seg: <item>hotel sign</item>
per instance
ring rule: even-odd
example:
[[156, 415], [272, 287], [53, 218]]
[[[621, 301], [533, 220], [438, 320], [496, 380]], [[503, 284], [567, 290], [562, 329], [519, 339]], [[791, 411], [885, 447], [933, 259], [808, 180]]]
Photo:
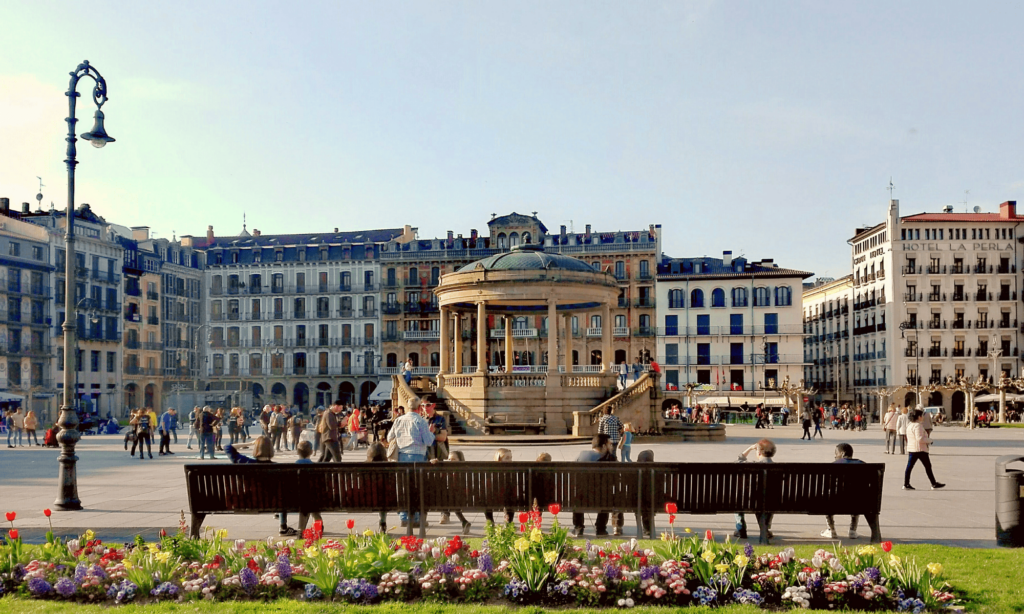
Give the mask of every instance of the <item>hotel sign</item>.
[[902, 243], [903, 251], [912, 251], [935, 252], [947, 251], [951, 252], [966, 251], [1012, 251], [1013, 247], [1012, 243], [981, 242], [961, 243], [949, 243], [935, 242], [913, 243], [906, 242]]

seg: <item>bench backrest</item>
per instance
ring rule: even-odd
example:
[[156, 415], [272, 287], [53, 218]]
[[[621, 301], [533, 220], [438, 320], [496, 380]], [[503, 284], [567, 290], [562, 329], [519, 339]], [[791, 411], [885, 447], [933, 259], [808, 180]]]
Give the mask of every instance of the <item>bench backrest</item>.
[[760, 512], [826, 514], [876, 514], [880, 511], [884, 464], [773, 463], [688, 463], [463, 462], [457, 463], [400, 463], [185, 465], [190, 506], [193, 513], [304, 511], [368, 512], [393, 510], [428, 511], [459, 510], [471, 511], [508, 509], [527, 512], [535, 503], [544, 511], [550, 503], [559, 503], [568, 511], [634, 510], [663, 511], [666, 503], [675, 503], [680, 513], [707, 514], [730, 512]]

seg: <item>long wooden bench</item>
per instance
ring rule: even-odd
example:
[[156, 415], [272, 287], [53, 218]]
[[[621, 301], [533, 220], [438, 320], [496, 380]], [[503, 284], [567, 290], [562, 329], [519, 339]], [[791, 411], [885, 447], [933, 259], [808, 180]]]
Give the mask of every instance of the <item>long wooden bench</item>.
[[544, 435], [546, 428], [546, 418], [542, 415], [535, 420], [522, 416], [499, 415], [488, 416], [485, 420], [483, 428], [484, 433], [488, 435], [495, 434], [502, 434], [508, 431], [521, 431], [533, 434]]
[[550, 503], [558, 503], [567, 512], [617, 511], [634, 515], [638, 536], [656, 534], [655, 515], [664, 511], [666, 503], [675, 503], [680, 514], [750, 513], [759, 521], [761, 543], [770, 543], [764, 518], [769, 514], [864, 515], [870, 527], [872, 541], [881, 541], [879, 522], [884, 464], [740, 463], [514, 463], [468, 462], [460, 463], [398, 463], [185, 465], [193, 537], [199, 535], [205, 515], [226, 513], [319, 512], [369, 513], [376, 512], [430, 513], [457, 510], [472, 512], [507, 509], [526, 511], [537, 505], [544, 511]]

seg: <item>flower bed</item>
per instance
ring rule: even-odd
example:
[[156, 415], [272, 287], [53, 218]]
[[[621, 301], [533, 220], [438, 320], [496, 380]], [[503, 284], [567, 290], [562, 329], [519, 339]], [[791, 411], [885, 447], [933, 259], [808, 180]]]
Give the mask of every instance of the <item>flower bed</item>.
[[852, 549], [818, 550], [810, 559], [797, 558], [792, 549], [756, 556], [752, 545], [716, 540], [710, 530], [699, 536], [688, 530], [665, 533], [654, 548], [644, 549], [635, 540], [574, 545], [557, 521], [558, 505], [551, 505], [552, 528], [544, 532], [540, 510], [519, 514], [519, 526], [488, 526], [486, 538], [479, 549], [473, 549], [458, 536], [427, 541], [408, 536], [397, 539], [371, 531], [350, 534], [344, 539], [324, 539], [319, 521], [298, 540], [254, 542], [228, 540], [226, 531], [208, 530], [202, 539], [189, 539], [183, 518], [177, 535], [162, 534], [158, 542], [147, 543], [139, 537], [131, 544], [104, 544], [89, 532], [77, 539], [61, 540], [48, 533], [45, 545], [23, 545], [14, 524], [15, 514], [7, 513], [11, 526], [0, 548], [0, 595], [12, 593], [28, 598], [116, 604], [160, 601], [297, 599], [367, 604], [389, 601], [481, 602], [503, 599], [513, 603], [627, 608], [642, 604], [670, 606], [748, 604], [769, 608], [854, 609], [911, 612], [942, 609], [958, 602], [951, 589], [942, 579], [942, 566], [936, 562], [923, 565], [895, 551], [889, 542]]

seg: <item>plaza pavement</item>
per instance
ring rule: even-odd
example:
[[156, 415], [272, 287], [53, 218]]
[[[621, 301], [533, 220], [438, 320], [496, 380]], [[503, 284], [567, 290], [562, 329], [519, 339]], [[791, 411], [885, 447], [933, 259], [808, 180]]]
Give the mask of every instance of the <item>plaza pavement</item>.
[[[971, 432], [960, 427], [938, 427], [933, 433], [932, 463], [938, 480], [948, 484], [944, 490], [930, 491], [922, 466], [916, 467], [913, 482], [918, 491], [901, 490], [907, 456], [885, 455], [881, 431], [877, 425], [864, 432], [825, 430], [825, 440], [800, 441], [801, 429], [793, 425], [762, 431], [747, 425], [729, 425], [725, 443], [640, 443], [632, 446], [633, 459], [642, 449], [653, 449], [657, 461], [692, 462], [709, 461], [734, 462], [739, 452], [765, 435], [778, 444], [777, 462], [832, 462], [836, 443], [847, 442], [854, 446], [855, 456], [867, 462], [882, 462], [887, 465], [880, 522], [884, 539], [907, 543], [922, 542], [973, 547], [994, 547], [994, 460], [1001, 455], [1024, 454], [1024, 429], [982, 429]], [[52, 522], [57, 534], [74, 535], [90, 529], [107, 541], [128, 541], [138, 532], [152, 539], [161, 528], [175, 532], [181, 511], [188, 509], [182, 464], [197, 462], [228, 462], [220, 452], [217, 461], [198, 461], [197, 443], [191, 452], [184, 447], [187, 436], [179, 435], [179, 443], [171, 448], [176, 455], [143, 460], [127, 456], [120, 436], [87, 436], [77, 445], [79, 494], [85, 510], [74, 512], [53, 511]], [[51, 508], [57, 493], [57, 451], [51, 448], [0, 448], [0, 512], [17, 511], [17, 526], [28, 541], [42, 541], [47, 524], [41, 510]], [[203, 526], [228, 529], [231, 538], [261, 539], [279, 534], [277, 520], [269, 515], [210, 515]], [[774, 543], [827, 543], [818, 533], [824, 528], [824, 517], [780, 515], [773, 521]], [[533, 460], [540, 452], [549, 452], [555, 460], [574, 460], [585, 445], [522, 446], [510, 446], [516, 460]], [[677, 528], [689, 527], [696, 531], [710, 528], [721, 534], [732, 531], [732, 515], [677, 517]], [[324, 514], [327, 535], [343, 533], [345, 521], [353, 516], [359, 530], [377, 527], [376, 515]], [[438, 525], [438, 515], [431, 514], [428, 536], [454, 535], [460, 524]], [[494, 456], [491, 447], [463, 447], [467, 460], [488, 460]], [[483, 536], [483, 514], [470, 514], [471, 536]], [[849, 519], [840, 517], [835, 524], [844, 541]], [[354, 462], [366, 456], [363, 451], [344, 454], [345, 462]], [[625, 536], [636, 535], [632, 517], [626, 515]], [[868, 526], [861, 520], [859, 543], [867, 543]], [[294, 462], [294, 452], [276, 456], [275, 462]], [[593, 515], [588, 515], [586, 536], [593, 536]], [[663, 513], [656, 521], [660, 530], [668, 527]], [[389, 526], [398, 526], [397, 515], [389, 515]], [[569, 513], [561, 514], [562, 523], [570, 522]], [[293, 527], [298, 518], [290, 518]]]

